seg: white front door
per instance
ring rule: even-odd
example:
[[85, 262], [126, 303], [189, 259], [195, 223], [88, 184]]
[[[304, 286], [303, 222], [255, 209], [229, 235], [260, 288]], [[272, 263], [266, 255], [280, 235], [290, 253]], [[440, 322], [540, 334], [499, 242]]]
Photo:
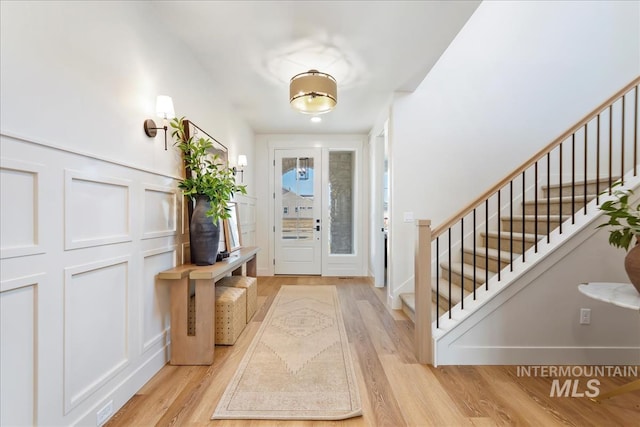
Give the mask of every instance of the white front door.
[[275, 270], [275, 274], [305, 275], [320, 275], [322, 271], [321, 230], [321, 185], [322, 181], [321, 150], [317, 148], [275, 150]]

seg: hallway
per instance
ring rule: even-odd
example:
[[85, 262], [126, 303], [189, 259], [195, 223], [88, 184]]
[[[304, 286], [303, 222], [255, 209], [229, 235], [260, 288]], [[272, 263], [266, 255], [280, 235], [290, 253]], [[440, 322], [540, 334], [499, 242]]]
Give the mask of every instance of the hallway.
[[[640, 417], [640, 400], [637, 393], [619, 396], [602, 404], [594, 404], [586, 398], [549, 397], [552, 379], [529, 376], [518, 376], [516, 366], [450, 366], [435, 368], [416, 364], [412, 349], [413, 325], [401, 312], [387, 310], [382, 302], [385, 290], [372, 287], [367, 278], [295, 277], [259, 277], [259, 310], [234, 346], [217, 348], [213, 366], [166, 366], [129, 401], [109, 422], [108, 426], [194, 425], [253, 426], [293, 425], [297, 426], [336, 425], [363, 426], [460, 426], [521, 425], [542, 426], [565, 425], [589, 426], [613, 425], [632, 426]], [[209, 419], [279, 289], [281, 284], [337, 284], [347, 333], [350, 338], [365, 416], [342, 421], [213, 421]], [[601, 390], [606, 391], [628, 382], [629, 378], [601, 378]]]

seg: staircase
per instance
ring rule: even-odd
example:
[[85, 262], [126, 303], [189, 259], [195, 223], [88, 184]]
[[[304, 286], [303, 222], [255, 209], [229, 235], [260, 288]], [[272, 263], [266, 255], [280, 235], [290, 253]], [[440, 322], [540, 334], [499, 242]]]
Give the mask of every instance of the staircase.
[[416, 220], [414, 288], [416, 293], [400, 293], [403, 310], [415, 323], [416, 358], [422, 363], [432, 363], [439, 339], [450, 333], [484, 301], [517, 281], [518, 273], [533, 267], [540, 249], [548, 253], [552, 246], [562, 244], [564, 229], [571, 233], [569, 224], [580, 223], [584, 215], [592, 215], [596, 204], [588, 204], [621, 176], [623, 186], [628, 179], [635, 180], [638, 175], [638, 157], [640, 77], [637, 77], [496, 184], [433, 230], [428, 219]]
[[[478, 232], [476, 247], [465, 247], [454, 256], [457, 260], [453, 262], [444, 261], [439, 264], [440, 272], [437, 279], [432, 279], [432, 319], [442, 316], [461, 301], [463, 285], [465, 296], [474, 291], [474, 282], [476, 289], [482, 287], [486, 280], [496, 275], [500, 270], [509, 269], [513, 261], [524, 262], [520, 258], [523, 252], [534, 246], [536, 241], [543, 242], [549, 233], [559, 227], [562, 222], [571, 220], [572, 213], [578, 213], [588, 203], [596, 197], [598, 192], [609, 187], [609, 177], [598, 180], [593, 180], [542, 187], [542, 197], [535, 201], [526, 201], [521, 205], [519, 214], [500, 217], [500, 231]], [[415, 321], [415, 293], [401, 293], [402, 311], [411, 319]]]

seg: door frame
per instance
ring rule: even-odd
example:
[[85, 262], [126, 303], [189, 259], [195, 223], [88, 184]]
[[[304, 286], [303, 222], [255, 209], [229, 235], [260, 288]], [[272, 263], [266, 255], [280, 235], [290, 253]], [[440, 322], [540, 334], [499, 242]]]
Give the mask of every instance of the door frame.
[[[367, 137], [363, 135], [267, 135], [266, 139], [268, 156], [267, 162], [268, 180], [268, 191], [264, 196], [267, 201], [268, 210], [266, 214], [268, 218], [267, 246], [268, 250], [265, 274], [274, 275], [275, 251], [275, 151], [281, 149], [292, 149], [321, 148], [323, 173], [322, 194], [323, 200], [321, 216], [323, 250], [322, 263], [322, 276], [367, 276], [366, 261], [367, 257], [368, 225], [368, 216], [363, 214], [368, 206], [368, 190], [366, 175], [368, 162], [364, 159], [364, 143]], [[329, 151], [354, 151], [356, 156], [355, 162], [354, 187], [355, 200], [354, 209], [354, 239], [355, 249], [353, 255], [334, 255], [328, 254], [328, 238], [328, 213], [325, 208], [328, 197], [326, 189], [329, 155]]]
[[374, 286], [380, 288], [385, 286], [386, 279], [385, 274], [385, 255], [386, 249], [384, 225], [384, 172], [385, 150], [385, 133], [371, 137], [369, 149], [370, 161], [370, 225], [369, 229], [370, 237], [371, 273], [374, 279]]

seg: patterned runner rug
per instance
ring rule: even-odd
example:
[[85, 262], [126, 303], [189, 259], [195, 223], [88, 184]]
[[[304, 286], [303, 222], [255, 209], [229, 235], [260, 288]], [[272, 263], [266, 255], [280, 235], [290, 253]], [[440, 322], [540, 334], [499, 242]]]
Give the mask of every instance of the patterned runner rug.
[[211, 419], [337, 420], [362, 415], [361, 403], [339, 303], [335, 286], [317, 286], [288, 285], [282, 286], [232, 380], [225, 391]]

